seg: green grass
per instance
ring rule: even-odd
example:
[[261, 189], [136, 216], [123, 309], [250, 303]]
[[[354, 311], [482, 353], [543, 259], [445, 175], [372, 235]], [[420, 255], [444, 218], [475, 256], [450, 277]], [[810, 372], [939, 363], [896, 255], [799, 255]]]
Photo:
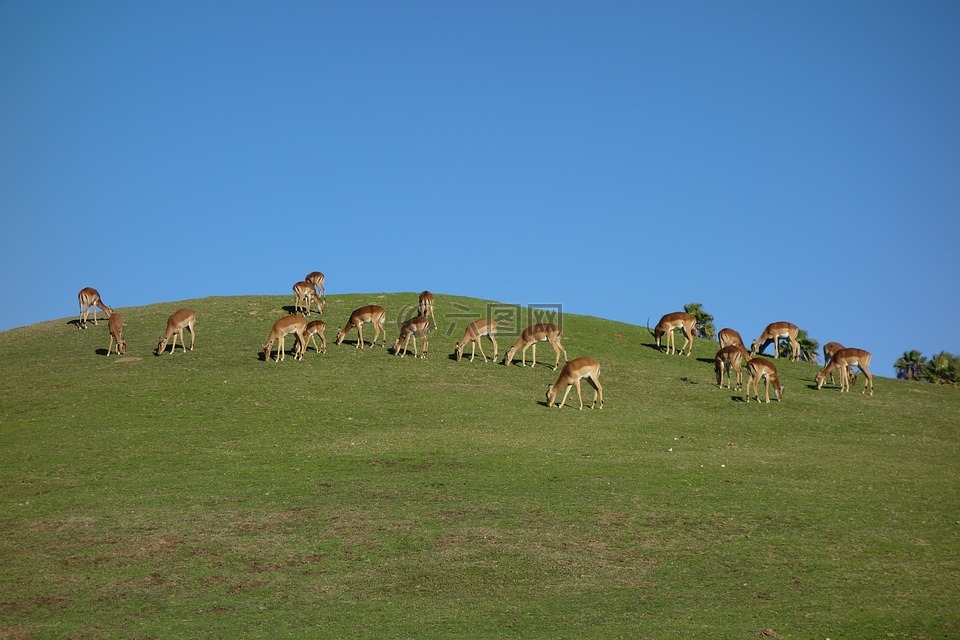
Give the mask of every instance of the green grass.
[[[563, 318], [568, 357], [599, 357], [605, 394], [604, 411], [585, 410], [545, 408], [544, 391], [558, 374], [545, 365], [535, 369], [449, 359], [469, 313], [484, 314], [484, 301], [437, 294], [438, 329], [426, 361], [393, 357], [386, 349], [354, 349], [355, 331], [337, 348], [334, 333], [354, 308], [374, 302], [387, 308], [391, 321], [416, 293], [331, 296], [325, 314], [329, 354], [308, 352], [304, 361], [264, 362], [259, 353], [272, 324], [293, 303], [292, 296], [215, 298], [124, 309], [127, 358], [106, 357], [106, 322], [81, 332], [68, 318], [0, 333], [0, 638], [548, 637], [701, 638], [951, 638], [960, 636], [960, 446], [960, 394], [954, 389], [877, 378], [874, 397], [813, 389], [814, 365], [777, 361], [786, 390], [784, 402], [758, 405], [714, 384], [712, 358], [717, 344], [697, 340], [692, 358], [657, 353], [645, 328], [583, 316]], [[196, 351], [152, 355], [167, 316], [184, 305], [198, 310]], [[538, 359], [552, 364], [553, 349], [542, 343]], [[500, 337], [501, 355], [513, 339]]]

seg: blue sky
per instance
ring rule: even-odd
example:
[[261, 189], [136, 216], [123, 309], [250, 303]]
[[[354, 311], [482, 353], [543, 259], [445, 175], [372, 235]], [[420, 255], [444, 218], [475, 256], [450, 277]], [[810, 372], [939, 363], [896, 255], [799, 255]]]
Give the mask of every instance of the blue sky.
[[892, 363], [907, 349], [958, 352], [960, 201], [960, 4], [954, 2], [339, 2], [43, 2], [2, 0], [0, 6], [0, 210], [3, 216], [2, 293], [8, 304], [0, 330], [75, 315], [77, 290], [92, 285], [116, 308], [214, 295], [285, 294], [310, 270], [326, 273], [328, 294], [422, 290], [523, 303], [563, 303], [565, 310], [640, 324], [694, 301], [751, 340], [771, 321], [791, 320], [822, 343], [833, 340], [873, 351], [876, 374], [893, 375]]

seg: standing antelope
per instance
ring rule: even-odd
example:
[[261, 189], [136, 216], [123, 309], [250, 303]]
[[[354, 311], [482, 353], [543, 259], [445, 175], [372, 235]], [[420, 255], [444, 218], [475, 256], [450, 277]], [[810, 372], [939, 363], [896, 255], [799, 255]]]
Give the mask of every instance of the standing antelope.
[[775, 359], [779, 359], [779, 339], [784, 338], [789, 341], [791, 348], [791, 355], [790, 359], [795, 361], [799, 360], [801, 348], [797, 338], [799, 328], [795, 325], [788, 322], [776, 322], [768, 325], [760, 336], [752, 343], [750, 351], [752, 355], [762, 353], [763, 349], [770, 343], [773, 342], [775, 347], [774, 354]]
[[721, 348], [732, 345], [737, 345], [746, 346], [740, 334], [735, 330], [731, 328], [724, 328], [719, 331], [718, 336], [718, 340]]
[[[412, 337], [414, 344], [414, 351], [415, 359], [417, 356], [417, 336], [419, 335], [423, 341], [423, 349], [420, 358], [426, 359], [429, 343], [428, 331], [429, 329], [429, 318], [426, 316], [418, 316], [409, 319], [402, 324], [399, 334], [393, 346], [394, 354], [403, 357], [408, 351], [408, 344]], [[400, 346], [401, 341], [403, 341], [402, 349]]]
[[536, 347], [538, 342], [549, 341], [555, 351], [556, 357], [554, 371], [558, 368], [560, 355], [562, 351], [565, 361], [567, 360], [567, 352], [561, 343], [562, 333], [561, 329], [555, 325], [547, 323], [539, 323], [526, 328], [513, 346], [509, 348], [503, 361], [504, 366], [511, 363], [516, 350], [522, 347], [522, 366], [525, 366], [525, 355], [528, 348], [532, 347], [533, 362], [532, 367], [536, 366]]
[[[845, 348], [842, 344], [835, 342], [828, 342], [823, 346], [824, 362], [825, 365], [829, 364], [836, 352]], [[849, 367], [847, 372], [850, 377], [850, 383], [855, 384], [858, 376], [859, 375], [850, 368]], [[829, 382], [834, 385], [834, 372], [830, 370], [829, 377]]]
[[268, 337], [267, 342], [263, 347], [264, 360], [269, 362], [273, 344], [277, 342], [277, 352], [275, 361], [282, 361], [285, 357], [285, 336], [291, 333], [296, 335], [297, 343], [295, 347], [294, 356], [296, 360], [301, 360], [306, 349], [304, 337], [304, 330], [307, 324], [306, 319], [299, 315], [288, 315], [277, 320], [273, 325]]
[[338, 330], [336, 341], [337, 346], [342, 344], [345, 336], [352, 328], [356, 327], [358, 332], [359, 338], [356, 347], [361, 349], [365, 347], [362, 334], [362, 326], [367, 323], [371, 323], [376, 331], [370, 347], [375, 347], [377, 339], [382, 333], [383, 337], [382, 346], [385, 346], [386, 334], [385, 328], [386, 310], [380, 306], [374, 305], [368, 305], [353, 311], [344, 327]]
[[857, 366], [863, 373], [865, 377], [864, 389], [862, 393], [866, 393], [869, 386], [870, 395], [873, 396], [873, 385], [872, 376], [868, 368], [872, 358], [871, 354], [867, 351], [855, 348], [846, 348], [835, 351], [830, 361], [816, 377], [816, 386], [818, 390], [822, 387], [829, 374], [836, 368], [840, 368], [841, 392], [850, 391], [850, 376], [853, 366]]
[[555, 384], [547, 386], [546, 398], [548, 407], [552, 406], [560, 389], [565, 387], [565, 392], [561, 401], [556, 407], [563, 407], [573, 385], [578, 392], [579, 410], [583, 410], [583, 404], [581, 390], [581, 379], [586, 378], [595, 391], [591, 410], [596, 405], [599, 397], [599, 409], [603, 409], [603, 393], [599, 378], [600, 362], [596, 359], [588, 357], [579, 357], [566, 363]]
[[[300, 346], [305, 354], [308, 343], [312, 342], [315, 349], [318, 353], [327, 353], [327, 348], [325, 334], [326, 325], [324, 321], [320, 320], [308, 322], [303, 331], [304, 341]], [[317, 335], [320, 339], [320, 347], [318, 348], [316, 340]]]
[[195, 332], [194, 327], [196, 316], [196, 311], [188, 308], [184, 308], [175, 312], [168, 318], [165, 333], [160, 339], [156, 351], [156, 355], [160, 355], [165, 351], [167, 343], [171, 336], [173, 337], [171, 353], [175, 353], [177, 337], [179, 336], [184, 353], [186, 352], [185, 339], [183, 332], [184, 328], [188, 329], [191, 334], [191, 343], [190, 352], [194, 349]]
[[305, 309], [305, 315], [309, 315], [312, 304], [315, 300], [317, 307], [317, 312], [322, 313], [325, 307], [325, 302], [319, 297], [313, 284], [307, 281], [301, 281], [292, 286], [295, 297], [295, 313]]
[[119, 313], [113, 313], [108, 320], [108, 328], [110, 336], [110, 340], [108, 347], [107, 356], [109, 356], [113, 348], [114, 340], [116, 343], [116, 347], [117, 355], [125, 354], [127, 343], [122, 339], [123, 319]]
[[829, 342], [823, 345], [824, 364], [828, 364], [833, 357], [834, 354], [838, 351], [845, 348], [843, 345], [837, 342]]
[[318, 271], [315, 271], [308, 274], [303, 280], [315, 286], [317, 293], [320, 298], [325, 299], [325, 279], [324, 274]]
[[661, 339], [666, 333], [667, 337], [666, 346], [666, 353], [677, 353], [675, 346], [674, 331], [679, 328], [686, 339], [679, 352], [682, 356], [684, 349], [688, 349], [686, 356], [691, 355], [695, 328], [697, 322], [694, 315], [684, 312], [675, 312], [664, 315], [660, 320], [652, 332], [659, 350], [661, 343]]
[[496, 339], [496, 331], [497, 325], [496, 321], [489, 318], [481, 318], [469, 324], [466, 328], [463, 336], [460, 342], [455, 345], [454, 355], [457, 362], [461, 361], [464, 348], [467, 344], [471, 344], [471, 354], [470, 361], [473, 361], [475, 353], [475, 347], [479, 345], [485, 363], [487, 360], [480, 341], [481, 337], [486, 336], [490, 339], [494, 347], [493, 361], [498, 358], [498, 345]]
[[437, 326], [434, 313], [434, 298], [433, 294], [426, 290], [419, 295], [418, 310], [418, 315], [424, 317], [428, 316], [432, 319], [432, 323], [435, 328]]
[[78, 296], [79, 307], [80, 311], [78, 321], [78, 328], [87, 328], [87, 321], [89, 314], [92, 308], [94, 320], [94, 325], [98, 324], [97, 319], [97, 307], [104, 311], [108, 318], [113, 312], [112, 308], [105, 304], [100, 297], [99, 292], [95, 289], [89, 287], [85, 287], [79, 291]]
[[[732, 371], [736, 378], [736, 390], [741, 390], [742, 386], [742, 364], [744, 360], [749, 360], [749, 353], [742, 344], [724, 346], [717, 353], [715, 357], [715, 369], [718, 387], [722, 388], [725, 373]], [[730, 389], [730, 379], [732, 376], [727, 375], [727, 388]]]
[[770, 403], [769, 390], [771, 381], [773, 382], [777, 400], [781, 402], [784, 392], [784, 388], [780, 382], [777, 370], [774, 364], [764, 359], [754, 357], [748, 361], [747, 366], [749, 376], [747, 380], [746, 391], [746, 400], [749, 404], [750, 398], [750, 389], [751, 383], [753, 384], [755, 396], [758, 403], [760, 402], [759, 397], [759, 383], [762, 378], [765, 382], [766, 403]]

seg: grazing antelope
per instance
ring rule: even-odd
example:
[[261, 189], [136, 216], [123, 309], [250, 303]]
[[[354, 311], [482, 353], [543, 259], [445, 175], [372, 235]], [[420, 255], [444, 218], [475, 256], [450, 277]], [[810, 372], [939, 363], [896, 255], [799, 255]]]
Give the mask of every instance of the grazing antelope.
[[85, 287], [79, 291], [78, 296], [79, 307], [80, 311], [78, 321], [78, 328], [87, 328], [87, 321], [89, 314], [92, 308], [94, 320], [94, 325], [98, 324], [97, 319], [97, 307], [104, 311], [108, 318], [110, 317], [113, 312], [112, 308], [105, 304], [102, 300], [98, 291], [89, 287]]
[[[718, 387], [722, 388], [725, 373], [732, 371], [736, 378], [736, 390], [741, 390], [742, 386], [742, 364], [745, 360], [749, 360], [749, 353], [741, 343], [734, 345], [728, 345], [720, 349], [715, 356], [715, 369]], [[730, 389], [730, 380], [731, 376], [727, 375], [727, 388]]]
[[305, 312], [305, 315], [309, 315], [312, 304], [312, 302], [316, 302], [318, 313], [322, 313], [325, 307], [325, 301], [319, 297], [313, 284], [306, 281], [301, 281], [292, 286], [295, 297], [295, 312], [300, 312], [302, 308]]
[[385, 346], [386, 334], [385, 328], [386, 310], [380, 306], [374, 305], [368, 305], [353, 311], [346, 324], [342, 329], [338, 329], [336, 344], [341, 345], [345, 336], [352, 328], [356, 327], [358, 332], [359, 338], [356, 347], [361, 349], [365, 347], [362, 334], [362, 326], [367, 323], [371, 323], [374, 327], [375, 333], [371, 347], [375, 347], [377, 339], [382, 333], [383, 337], [382, 346]]
[[581, 379], [586, 378], [595, 391], [591, 410], [596, 405], [599, 397], [599, 409], [603, 409], [603, 393], [599, 378], [600, 362], [596, 359], [588, 357], [579, 357], [566, 363], [556, 382], [547, 387], [546, 398], [548, 407], [552, 406], [560, 389], [565, 387], [565, 392], [561, 401], [557, 406], [559, 408], [563, 406], [571, 390], [571, 386], [575, 386], [578, 393], [579, 409], [583, 410], [583, 404], [581, 390]]
[[737, 345], [746, 346], [740, 334], [735, 330], [731, 328], [723, 328], [718, 334], [718, 340], [721, 348], [733, 345]]
[[305, 318], [299, 315], [288, 315], [277, 320], [273, 325], [268, 337], [267, 342], [263, 347], [264, 360], [269, 362], [273, 344], [277, 342], [277, 352], [275, 361], [282, 361], [285, 357], [285, 336], [291, 333], [296, 335], [297, 342], [294, 353], [295, 360], [301, 360], [306, 349], [304, 335], [307, 322]]
[[485, 363], [487, 360], [480, 341], [481, 337], [486, 336], [490, 339], [494, 347], [493, 361], [498, 358], [498, 345], [496, 339], [496, 331], [497, 325], [496, 321], [488, 318], [481, 318], [469, 324], [466, 328], [463, 336], [460, 342], [455, 345], [454, 355], [457, 362], [461, 361], [464, 348], [467, 344], [471, 344], [471, 354], [470, 361], [473, 361], [475, 353], [475, 348], [478, 344]]
[[788, 322], [776, 322], [768, 325], [760, 336], [752, 343], [750, 351], [752, 356], [761, 352], [769, 343], [773, 342], [775, 347], [774, 354], [775, 359], [779, 359], [779, 339], [784, 338], [789, 341], [791, 348], [791, 360], [796, 361], [800, 359], [800, 345], [797, 339], [799, 328], [795, 325]]
[[674, 330], [680, 329], [685, 339], [684, 343], [679, 352], [681, 356], [686, 348], [688, 357], [692, 351], [693, 339], [697, 321], [694, 315], [684, 312], [675, 312], [664, 315], [652, 331], [658, 350], [661, 345], [661, 339], [666, 333], [666, 353], [677, 353], [675, 346]]
[[[825, 365], [829, 364], [836, 352], [845, 348], [842, 344], [835, 342], [828, 342], [823, 346], [824, 362]], [[850, 383], [855, 384], [859, 375], [850, 368], [849, 367], [847, 372], [850, 377]], [[832, 370], [829, 374], [829, 382], [834, 385], [834, 373]]]
[[156, 351], [156, 355], [160, 355], [165, 351], [167, 343], [171, 336], [173, 337], [171, 353], [175, 353], [177, 337], [179, 336], [184, 353], [186, 352], [185, 341], [185, 337], [183, 333], [184, 328], [188, 329], [191, 334], [191, 343], [190, 352], [194, 349], [195, 332], [194, 327], [196, 316], [196, 312], [188, 307], [177, 311], [170, 316], [167, 323], [165, 333], [160, 339]]
[[[299, 343], [304, 353], [309, 343], [312, 342], [315, 349], [318, 353], [327, 353], [327, 348], [325, 334], [326, 323], [320, 319], [307, 323], [303, 331], [304, 339], [302, 344]], [[320, 347], [318, 348], [316, 340], [317, 335], [320, 339]]]
[[[418, 357], [417, 352], [417, 336], [419, 335], [423, 341], [423, 349], [420, 358], [426, 359], [429, 343], [428, 331], [429, 329], [429, 318], [426, 316], [418, 316], [409, 319], [402, 324], [399, 334], [393, 346], [394, 354], [404, 357], [408, 351], [408, 344], [412, 337], [414, 344], [414, 352], [415, 358]], [[401, 341], [403, 341], [402, 349], [400, 346]]]
[[109, 356], [113, 348], [114, 340], [116, 343], [116, 347], [117, 355], [125, 354], [127, 343], [122, 339], [123, 319], [119, 313], [113, 313], [108, 320], [108, 328], [110, 336], [110, 340], [108, 347], [107, 355]]
[[866, 393], [869, 386], [869, 395], [873, 396], [873, 385], [872, 376], [868, 369], [872, 356], [868, 351], [854, 348], [845, 348], [835, 351], [830, 361], [816, 377], [816, 386], [818, 390], [822, 387], [827, 377], [835, 368], [839, 368], [841, 381], [841, 392], [850, 391], [850, 373], [853, 366], [857, 366], [863, 373], [865, 377], [864, 389], [862, 393]]
[[308, 274], [303, 280], [311, 284], [316, 288], [317, 294], [321, 299], [325, 299], [325, 278], [324, 274], [318, 271], [315, 271]]
[[559, 358], [562, 351], [565, 361], [567, 360], [567, 352], [561, 343], [562, 333], [561, 329], [555, 325], [547, 323], [539, 323], [526, 328], [517, 341], [506, 353], [503, 362], [504, 366], [511, 363], [515, 352], [522, 347], [522, 366], [525, 366], [525, 355], [528, 348], [532, 347], [533, 368], [536, 364], [536, 347], [538, 342], [549, 341], [555, 350], [556, 356], [554, 370], [558, 369]]
[[747, 362], [748, 376], [746, 387], [746, 400], [749, 404], [750, 398], [750, 389], [751, 383], [753, 384], [755, 396], [758, 403], [760, 402], [759, 397], [759, 383], [762, 378], [765, 382], [765, 387], [766, 403], [770, 403], [769, 391], [771, 380], [773, 383], [777, 400], [781, 402], [784, 392], [784, 388], [780, 382], [777, 370], [774, 364], [764, 359], [754, 357]]
[[433, 294], [426, 290], [419, 295], [418, 310], [418, 315], [424, 317], [430, 317], [432, 320], [432, 324], [435, 328], [437, 326], [434, 313], [434, 298]]

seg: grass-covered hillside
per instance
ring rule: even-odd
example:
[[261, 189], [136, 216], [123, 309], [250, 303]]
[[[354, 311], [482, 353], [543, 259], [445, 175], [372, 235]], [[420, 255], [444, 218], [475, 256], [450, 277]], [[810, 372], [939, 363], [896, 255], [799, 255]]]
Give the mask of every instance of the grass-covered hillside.
[[[577, 411], [574, 391], [563, 409], [545, 407], [544, 392], [555, 379], [553, 349], [541, 343], [536, 368], [466, 361], [449, 357], [469, 318], [485, 314], [485, 301], [436, 294], [438, 327], [426, 361], [392, 356], [400, 308], [416, 306], [416, 293], [332, 296], [326, 310], [328, 354], [309, 351], [303, 361], [263, 362], [261, 350], [272, 323], [294, 305], [292, 296], [211, 298], [117, 310], [126, 320], [127, 355], [106, 357], [107, 323], [80, 330], [70, 317], [0, 334], [0, 638], [157, 638], [396, 637], [797, 638], [954, 638], [960, 636], [960, 394], [954, 389], [877, 378], [875, 395], [841, 394], [836, 386], [813, 389], [814, 365], [777, 361], [786, 390], [784, 402], [744, 403], [739, 392], [715, 387], [712, 359], [718, 345], [698, 340], [691, 358], [658, 353], [646, 328], [583, 316], [564, 317], [564, 342], [570, 358], [587, 355], [600, 359], [605, 409]], [[356, 331], [338, 348], [334, 336], [352, 309], [373, 302], [389, 310], [388, 349], [355, 349]], [[198, 311], [195, 351], [152, 355], [169, 314], [186, 305]], [[514, 338], [500, 335], [501, 355]]]

